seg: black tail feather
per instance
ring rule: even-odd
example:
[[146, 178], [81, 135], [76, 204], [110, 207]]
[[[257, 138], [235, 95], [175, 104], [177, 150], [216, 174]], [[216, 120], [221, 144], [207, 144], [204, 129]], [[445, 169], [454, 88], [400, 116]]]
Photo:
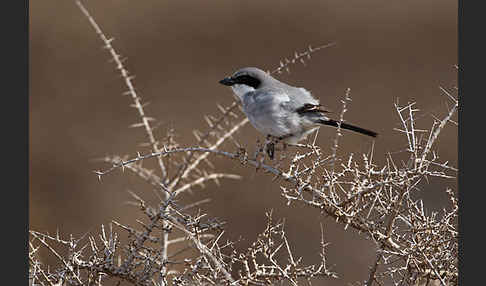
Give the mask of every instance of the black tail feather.
[[[341, 128], [344, 129], [353, 131], [366, 135], [373, 137], [377, 137], [378, 133], [375, 132], [370, 130], [365, 129], [343, 122], [341, 124]], [[329, 120], [320, 120], [319, 123], [330, 126], [337, 127], [338, 127], [339, 121], [336, 121], [331, 119]]]

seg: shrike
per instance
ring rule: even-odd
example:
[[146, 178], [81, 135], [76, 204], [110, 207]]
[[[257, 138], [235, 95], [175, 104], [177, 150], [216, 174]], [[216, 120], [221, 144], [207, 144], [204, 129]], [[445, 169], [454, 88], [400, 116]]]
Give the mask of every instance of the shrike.
[[[234, 93], [241, 101], [244, 113], [246, 114], [251, 124], [260, 132], [266, 135], [289, 144], [295, 144], [304, 139], [311, 133], [323, 125], [338, 127], [339, 121], [333, 120], [326, 116], [327, 112], [323, 107], [306, 89], [291, 86], [279, 81], [264, 71], [253, 67], [247, 67], [237, 71], [231, 76], [227, 77], [220, 81], [221, 84], [231, 87]], [[349, 130], [373, 137], [378, 136], [375, 132], [342, 122], [340, 128]], [[273, 144], [270, 151], [268, 150], [270, 157], [273, 157]]]

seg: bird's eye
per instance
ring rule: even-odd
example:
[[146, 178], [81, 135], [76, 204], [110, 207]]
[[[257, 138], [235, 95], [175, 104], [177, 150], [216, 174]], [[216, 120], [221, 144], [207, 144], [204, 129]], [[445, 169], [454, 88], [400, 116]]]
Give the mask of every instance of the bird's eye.
[[257, 88], [258, 88], [261, 83], [257, 78], [244, 74], [246, 75], [240, 75], [235, 78], [235, 83], [240, 84], [242, 84], [250, 86], [256, 89]]

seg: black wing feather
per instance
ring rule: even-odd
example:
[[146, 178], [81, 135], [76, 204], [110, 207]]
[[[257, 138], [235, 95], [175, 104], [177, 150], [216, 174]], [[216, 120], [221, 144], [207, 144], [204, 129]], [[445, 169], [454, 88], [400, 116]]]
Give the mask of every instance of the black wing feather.
[[[369, 136], [373, 137], [377, 137], [378, 133], [375, 132], [370, 130], [366, 129], [353, 125], [343, 122], [341, 122], [340, 126], [343, 130], [344, 129], [360, 133]], [[330, 119], [328, 120], [320, 120], [319, 123], [330, 126], [337, 127], [339, 126], [339, 122], [335, 120]]]
[[306, 103], [301, 107], [296, 109], [296, 112], [301, 115], [307, 113], [329, 113], [331, 112], [320, 107], [324, 107], [320, 104], [316, 105], [314, 104]]

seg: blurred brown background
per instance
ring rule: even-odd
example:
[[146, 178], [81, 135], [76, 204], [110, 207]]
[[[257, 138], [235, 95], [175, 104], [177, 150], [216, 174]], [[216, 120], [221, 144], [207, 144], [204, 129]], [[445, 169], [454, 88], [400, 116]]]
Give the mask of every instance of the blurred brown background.
[[[341, 1], [137, 1], [119, 0], [115, 1], [87, 1], [86, 5], [107, 35], [116, 38], [112, 45], [127, 59], [126, 68], [136, 76], [135, 84], [144, 102], [150, 102], [145, 112], [164, 123], [155, 133], [161, 137], [166, 127], [176, 128], [179, 143], [185, 146], [195, 143], [192, 128], [204, 130], [207, 126], [202, 115], [217, 113], [216, 103], [227, 105], [233, 101], [230, 89], [217, 84], [220, 79], [242, 66], [257, 66], [266, 70], [276, 68], [280, 60], [306, 48], [337, 41], [338, 45], [313, 54], [305, 67], [300, 64], [291, 67], [291, 73], [278, 76], [283, 81], [308, 88], [331, 110], [339, 111], [346, 87], [351, 89], [352, 100], [344, 117], [349, 121], [377, 131], [382, 135], [375, 142], [375, 158], [382, 163], [384, 153], [404, 150], [407, 141], [392, 128], [399, 127], [393, 104], [398, 98], [401, 104], [416, 100], [421, 113], [420, 127], [429, 129], [433, 115], [440, 116], [447, 112], [446, 100], [439, 90], [439, 84], [450, 90], [456, 83], [457, 45], [457, 0], [410, 1], [359, 0]], [[137, 145], [145, 140], [143, 129], [129, 129], [129, 125], [138, 121], [136, 110], [128, 107], [132, 100], [121, 94], [126, 88], [101, 42], [73, 1], [30, 1], [30, 194], [29, 199], [30, 229], [53, 232], [58, 228], [62, 234], [79, 236], [88, 231], [97, 232], [101, 224], [107, 224], [113, 219], [132, 225], [140, 215], [136, 209], [123, 203], [130, 199], [127, 189], [153, 198], [150, 187], [134, 176], [116, 171], [99, 181], [92, 171], [107, 166], [93, 160], [109, 154], [130, 155], [147, 149]], [[318, 261], [320, 222], [324, 223], [330, 262], [342, 279], [325, 281], [326, 285], [340, 285], [365, 279], [374, 256], [372, 243], [320, 216], [319, 211], [295, 205], [288, 207], [270, 177], [225, 160], [216, 159], [216, 168], [245, 176], [243, 181], [222, 181], [220, 188], [210, 181], [205, 189], [183, 197], [187, 201], [208, 197], [213, 200], [203, 208], [210, 214], [228, 222], [227, 239], [246, 238], [237, 245], [243, 249], [265, 228], [265, 210], [274, 209], [274, 218], [286, 218], [288, 236], [293, 243], [296, 255], [311, 263]], [[432, 180], [422, 186], [421, 193], [429, 209], [439, 209], [448, 203], [443, 189], [457, 183]], [[442, 134], [437, 148], [442, 159], [457, 165], [457, 128], [449, 126]], [[371, 140], [347, 132], [341, 139], [341, 152], [369, 152]], [[241, 144], [254, 146], [258, 134], [248, 124], [237, 137]], [[319, 144], [329, 149], [334, 133], [329, 129], [321, 129]]]

